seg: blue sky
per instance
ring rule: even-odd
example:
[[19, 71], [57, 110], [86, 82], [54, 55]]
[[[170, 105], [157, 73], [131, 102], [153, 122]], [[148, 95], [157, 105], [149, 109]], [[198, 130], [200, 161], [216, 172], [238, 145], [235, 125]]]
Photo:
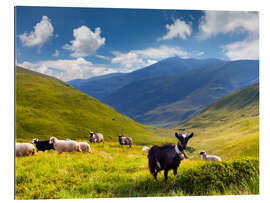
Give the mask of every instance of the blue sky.
[[56, 77], [62, 80], [67, 81], [78, 78], [86, 78], [116, 72], [130, 72], [147, 66], [169, 57], [176, 56], [184, 58], [218, 58], [226, 60], [258, 59], [259, 53], [259, 12], [223, 11], [176, 10], [117, 9], [42, 7], [16, 7], [16, 31], [15, 35], [16, 47], [16, 64], [26, 68]]

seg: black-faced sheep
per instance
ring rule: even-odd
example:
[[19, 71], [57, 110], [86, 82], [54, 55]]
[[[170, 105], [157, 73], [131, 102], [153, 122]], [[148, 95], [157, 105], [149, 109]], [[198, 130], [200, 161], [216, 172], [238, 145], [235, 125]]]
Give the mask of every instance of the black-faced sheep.
[[193, 135], [193, 133], [192, 133], [188, 136], [185, 135], [187, 134], [179, 134], [179, 136], [176, 132], [175, 135], [178, 140], [178, 141], [177, 145], [173, 145], [169, 144], [161, 146], [154, 146], [149, 150], [148, 157], [148, 164], [150, 172], [154, 177], [156, 179], [157, 179], [157, 175], [160, 171], [164, 170], [165, 183], [166, 182], [167, 182], [168, 171], [172, 169], [175, 176], [177, 173], [177, 169], [184, 158], [187, 158], [184, 152], [186, 149], [187, 144], [189, 140]]
[[209, 161], [222, 161], [220, 157], [215, 155], [207, 155], [205, 151], [204, 151], [200, 152], [200, 153], [202, 160]]
[[25, 156], [34, 155], [35, 153], [35, 148], [33, 144], [29, 143], [16, 143], [16, 156]]
[[44, 151], [53, 149], [54, 151], [54, 147], [52, 143], [51, 145], [49, 142], [49, 140], [43, 141], [41, 141], [36, 138], [35, 137], [32, 141], [32, 144], [36, 144], [35, 145], [37, 149], [37, 153], [39, 151]]
[[119, 144], [122, 145], [129, 145], [130, 148], [132, 145], [132, 138], [128, 137], [125, 137], [120, 135], [118, 136], [119, 138]]
[[81, 152], [81, 149], [79, 143], [75, 141], [71, 140], [59, 140], [55, 137], [51, 137], [49, 141], [50, 145], [52, 143], [54, 146], [55, 150], [59, 152], [59, 153], [66, 152], [74, 152], [76, 151]]
[[85, 142], [79, 142], [80, 147], [83, 152], [93, 153], [92, 152], [92, 151], [89, 144]]
[[97, 133], [91, 132], [89, 134], [89, 142], [92, 143], [96, 143], [97, 142], [98, 143], [103, 142], [104, 144], [104, 138], [102, 134], [101, 133]]

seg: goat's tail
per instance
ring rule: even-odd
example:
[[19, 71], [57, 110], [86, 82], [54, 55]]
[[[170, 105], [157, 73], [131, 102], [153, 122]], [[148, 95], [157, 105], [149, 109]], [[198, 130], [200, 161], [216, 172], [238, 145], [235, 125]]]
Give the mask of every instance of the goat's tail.
[[156, 166], [155, 159], [153, 152], [150, 150], [149, 149], [148, 156], [148, 165], [150, 173], [153, 174], [155, 173]]

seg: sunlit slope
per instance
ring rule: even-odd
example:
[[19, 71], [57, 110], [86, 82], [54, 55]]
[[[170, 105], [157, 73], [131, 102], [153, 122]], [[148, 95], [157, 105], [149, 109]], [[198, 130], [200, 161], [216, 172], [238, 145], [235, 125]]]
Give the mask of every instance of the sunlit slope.
[[108, 106], [102, 103], [96, 99], [87, 95], [65, 83], [57, 79], [16, 66], [16, 141], [26, 140], [30, 140], [36, 137], [40, 139], [47, 139], [52, 136], [60, 138], [87, 139], [90, 130], [103, 133], [106, 141], [117, 140], [120, 133], [127, 136], [131, 136], [136, 144], [165, 141], [162, 137], [149, 131], [146, 126], [140, 124], [118, 113]]
[[187, 128], [188, 131], [193, 131], [196, 135], [190, 143], [196, 150], [193, 154], [194, 158], [199, 158], [198, 154], [201, 150], [205, 150], [209, 154], [213, 153], [219, 155], [224, 159], [231, 159], [239, 157], [258, 157], [259, 155], [259, 83], [239, 90], [228, 95], [214, 103], [201, 113], [177, 127], [178, 128]]

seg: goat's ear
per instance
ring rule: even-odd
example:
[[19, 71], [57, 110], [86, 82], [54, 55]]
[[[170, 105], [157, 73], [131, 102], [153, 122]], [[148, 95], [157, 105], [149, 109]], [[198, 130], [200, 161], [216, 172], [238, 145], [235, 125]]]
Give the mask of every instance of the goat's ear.
[[192, 138], [194, 134], [193, 131], [188, 137], [188, 139]]
[[177, 132], [176, 131], [175, 135], [177, 139], [181, 139], [180, 138]]

